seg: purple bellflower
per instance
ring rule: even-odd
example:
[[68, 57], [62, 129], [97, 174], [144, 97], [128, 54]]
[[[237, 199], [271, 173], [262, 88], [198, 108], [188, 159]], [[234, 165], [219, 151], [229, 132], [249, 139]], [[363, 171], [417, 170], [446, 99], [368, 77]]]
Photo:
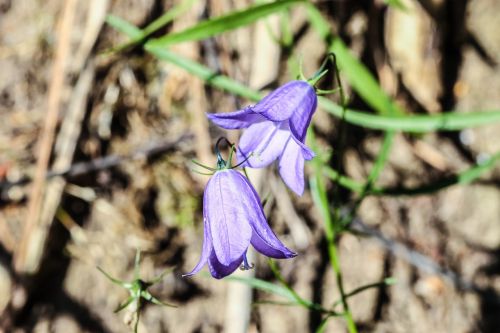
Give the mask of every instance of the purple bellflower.
[[259, 252], [271, 258], [283, 259], [295, 257], [296, 254], [283, 245], [268, 225], [259, 196], [247, 178], [227, 164], [218, 153], [218, 167], [206, 186], [203, 199], [204, 238], [201, 258], [193, 270], [184, 276], [189, 276], [197, 274], [207, 262], [211, 275], [215, 278], [220, 279], [232, 273], [239, 267], [246, 270], [253, 267], [247, 262], [246, 253], [250, 244]]
[[298, 80], [289, 82], [269, 94], [254, 106], [249, 106], [242, 110], [221, 114], [207, 114], [208, 118], [217, 125], [226, 129], [237, 129], [246, 128], [240, 140], [237, 156], [238, 162], [245, 166], [256, 168], [265, 167], [278, 159], [279, 172], [283, 180], [289, 188], [301, 196], [304, 190], [304, 160], [311, 160], [315, 155], [305, 144], [306, 132], [317, 105], [317, 98], [314, 87], [307, 82]]

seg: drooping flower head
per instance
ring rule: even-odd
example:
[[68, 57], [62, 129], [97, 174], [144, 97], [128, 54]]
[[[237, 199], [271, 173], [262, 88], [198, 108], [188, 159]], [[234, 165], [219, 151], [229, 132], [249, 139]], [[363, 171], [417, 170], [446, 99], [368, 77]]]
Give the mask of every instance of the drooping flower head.
[[314, 88], [307, 82], [298, 80], [289, 82], [269, 94], [254, 106], [249, 106], [242, 110], [221, 114], [207, 114], [208, 118], [221, 127], [228, 129], [237, 129], [246, 128], [239, 142], [239, 150], [237, 156], [238, 162], [248, 167], [259, 168], [266, 166], [277, 160], [280, 175], [289, 188], [301, 196], [304, 190], [304, 160], [311, 160], [315, 155], [305, 144], [306, 132], [317, 105], [317, 98]]
[[201, 257], [195, 268], [185, 276], [197, 274], [207, 262], [211, 275], [215, 278], [220, 279], [232, 273], [240, 266], [244, 269], [251, 268], [246, 258], [246, 252], [250, 244], [259, 252], [269, 257], [280, 259], [291, 258], [297, 255], [283, 245], [271, 229], [268, 224], [258, 195], [248, 179], [230, 165], [231, 156], [226, 163], [218, 153], [218, 166], [205, 188], [203, 202], [204, 237]]

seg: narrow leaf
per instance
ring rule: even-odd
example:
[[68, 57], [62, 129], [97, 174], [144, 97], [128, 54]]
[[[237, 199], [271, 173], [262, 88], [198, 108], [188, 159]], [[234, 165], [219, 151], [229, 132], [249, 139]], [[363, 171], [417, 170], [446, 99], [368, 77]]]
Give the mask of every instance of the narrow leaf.
[[385, 3], [390, 6], [403, 11], [408, 11], [408, 9], [401, 0], [384, 0]]
[[118, 52], [128, 48], [138, 43], [142, 42], [148, 37], [160, 29], [164, 27], [169, 23], [179, 16], [188, 11], [196, 0], [184, 0], [179, 4], [173, 7], [158, 18], [145, 27], [140, 33], [134, 30], [123, 31], [131, 40], [127, 42], [112, 48], [107, 52]]
[[[427, 115], [383, 116], [371, 114], [356, 110], [348, 109], [345, 113], [345, 120], [349, 123], [367, 128], [382, 130], [390, 130], [406, 132], [420, 133], [438, 131], [455, 131], [478, 126], [485, 125], [500, 121], [500, 110], [485, 111], [463, 112], [450, 111], [439, 114]], [[342, 118], [342, 108], [338, 105], [323, 97], [318, 97], [319, 103], [324, 110], [339, 118]]]
[[169, 34], [157, 39], [152, 40], [147, 43], [151, 46], [164, 47], [177, 43], [188, 41], [195, 41], [204, 39], [241, 27], [245, 26], [259, 19], [284, 9], [294, 4], [302, 2], [304, 0], [282, 0], [263, 4], [255, 5], [243, 10], [233, 12], [201, 22], [191, 27], [179, 32]]
[[[450, 111], [442, 114], [424, 115], [383, 116], [357, 110], [347, 109], [344, 118], [348, 123], [371, 129], [400, 131], [407, 132], [422, 133], [436, 131], [453, 131], [485, 125], [500, 121], [500, 110], [486, 111], [478, 111], [465, 113]], [[254, 101], [258, 101], [263, 97], [262, 94], [226, 76], [217, 73], [205, 66], [199, 63], [162, 48], [157, 48], [146, 44], [145, 49], [161, 60], [170, 62], [184, 69], [190, 73], [206, 81], [206, 83], [227, 91], [241, 97]], [[319, 105], [326, 111], [339, 118], [342, 118], [342, 107], [323, 97], [318, 97]]]
[[396, 114], [403, 114], [402, 110], [393, 103], [392, 101], [382, 89], [376, 80], [366, 67], [353, 56], [347, 47], [340, 38], [334, 38], [329, 50], [336, 55], [339, 66], [342, 71], [349, 79], [349, 83], [363, 99], [366, 102], [378, 112], [383, 115]]
[[[385, 188], [375, 187], [370, 190], [369, 194], [379, 196], [388, 195], [386, 196], [419, 195], [430, 194], [451, 186], [460, 184], [464, 185], [472, 182], [488, 171], [492, 169], [496, 164], [500, 162], [500, 152], [492, 156], [487, 160], [461, 172], [457, 175], [433, 182], [430, 184], [412, 188]], [[364, 184], [343, 175], [339, 175], [339, 173], [333, 169], [327, 166], [326, 165], [323, 169], [324, 174], [333, 181], [337, 181], [338, 184], [354, 192], [361, 193], [363, 190]]]
[[189, 59], [178, 55], [166, 49], [153, 46], [149, 42], [145, 46], [146, 50], [154, 55], [161, 60], [170, 62], [184, 69], [190, 73], [204, 80], [208, 84], [212, 85], [230, 92], [234, 94], [255, 101], [262, 99], [262, 95], [256, 91], [251, 89], [240, 83], [223, 75], [218, 74], [205, 66]]
[[231, 276], [226, 278], [226, 279], [230, 281], [234, 281], [245, 284], [259, 290], [280, 296], [285, 298], [294, 304], [300, 305], [293, 293], [283, 286], [274, 284], [260, 279], [244, 277]]
[[136, 38], [140, 38], [142, 35], [142, 31], [134, 25], [123, 19], [114, 15], [108, 15], [106, 18], [106, 22], [112, 27], [128, 36], [128, 37], [133, 39]]

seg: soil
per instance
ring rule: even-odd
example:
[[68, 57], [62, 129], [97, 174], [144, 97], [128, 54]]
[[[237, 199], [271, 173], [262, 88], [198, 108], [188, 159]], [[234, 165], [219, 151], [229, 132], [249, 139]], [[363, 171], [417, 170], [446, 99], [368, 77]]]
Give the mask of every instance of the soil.
[[[142, 28], [180, 1], [176, 0], [111, 1], [97, 0], [77, 2], [68, 40], [55, 136], [49, 171], [70, 171], [46, 181], [40, 220], [49, 215], [43, 232], [30, 234], [28, 207], [34, 191], [33, 181], [43, 145], [43, 128], [51, 108], [48, 100], [58, 72], [53, 70], [62, 31], [58, 29], [65, 1], [0, 0], [0, 253], [0, 332], [130, 332], [134, 314], [129, 308], [116, 314], [112, 311], [129, 296], [126, 290], [110, 282], [96, 267], [121, 280], [133, 280], [136, 248], [142, 249], [140, 276], [147, 280], [171, 268], [162, 281], [150, 289], [152, 295], [178, 308], [144, 304], [138, 332], [314, 332], [321, 322], [321, 315], [303, 308], [264, 304], [282, 299], [260, 291], [249, 291], [234, 281], [212, 279], [208, 274], [182, 278], [198, 261], [203, 237], [202, 192], [208, 177], [192, 173], [192, 158], [213, 166], [212, 146], [221, 134], [237, 142], [237, 133], [221, 131], [206, 120], [205, 112], [230, 112], [250, 102], [210, 87], [174, 65], [158, 61], [139, 47], [111, 55], [103, 53], [127, 39], [103, 22], [106, 13], [116, 15]], [[449, 187], [437, 193], [417, 196], [367, 197], [360, 206], [353, 227], [361, 233], [344, 233], [337, 239], [346, 291], [393, 276], [396, 284], [372, 289], [350, 298], [349, 303], [360, 332], [500, 332], [500, 170], [498, 166], [473, 184]], [[500, 2], [493, 0], [404, 0], [405, 10], [389, 7], [382, 1], [317, 1], [318, 8], [353, 51], [376, 76], [384, 90], [412, 114], [432, 114], [456, 110], [463, 112], [498, 109], [500, 98]], [[338, 298], [336, 280], [328, 261], [323, 223], [308, 190], [300, 199], [284, 187], [274, 167], [254, 176], [261, 194], [270, 198], [265, 208], [271, 226], [283, 242], [300, 253], [294, 260], [278, 261], [283, 276], [301, 296], [329, 308]], [[500, 150], [500, 123], [457, 132], [445, 132], [417, 135], [397, 133], [388, 163], [377, 184], [390, 187], [430, 184], [461, 171]], [[250, 26], [205, 41], [175, 45], [173, 50], [256, 89], [271, 89], [291, 79], [286, 63], [291, 51], [276, 44], [268, 30], [279, 31], [281, 15], [276, 15]], [[341, 167], [352, 179], [365, 180], [380, 149], [384, 134], [347, 125]], [[300, 8], [288, 12], [296, 54], [302, 55], [304, 71], [312, 74], [320, 65], [326, 49]], [[191, 10], [156, 34], [160, 35], [188, 27], [203, 19], [250, 6], [251, 0], [197, 1]], [[312, 120], [322, 147], [336, 152], [339, 142], [339, 122], [319, 108]], [[276, 283], [265, 256], [251, 253], [256, 268], [248, 274]], [[331, 318], [324, 332], [348, 332], [342, 318]], [[371, 110], [353, 91], [348, 90], [353, 109]], [[350, 208], [357, 197], [343, 190], [338, 206]], [[336, 187], [328, 183], [332, 194]]]

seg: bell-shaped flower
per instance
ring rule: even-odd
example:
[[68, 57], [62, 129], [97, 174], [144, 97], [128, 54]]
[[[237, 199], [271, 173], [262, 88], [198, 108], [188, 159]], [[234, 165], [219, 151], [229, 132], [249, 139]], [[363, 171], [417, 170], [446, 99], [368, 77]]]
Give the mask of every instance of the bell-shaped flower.
[[317, 97], [314, 89], [307, 81], [291, 81], [272, 92], [255, 105], [238, 111], [221, 114], [207, 114], [208, 118], [220, 127], [227, 129], [238, 129], [245, 128], [239, 143], [238, 162], [246, 161], [241, 165], [259, 169], [266, 166], [279, 159], [278, 167], [280, 175], [289, 188], [301, 196], [304, 190], [304, 160], [311, 160], [315, 155], [305, 144], [306, 132], [317, 105]]
[[197, 274], [207, 262], [211, 275], [215, 278], [220, 279], [232, 273], [241, 265], [242, 269], [247, 269], [251, 268], [246, 258], [246, 253], [250, 244], [259, 252], [269, 257], [280, 259], [291, 258], [297, 255], [283, 245], [271, 229], [268, 224], [258, 195], [246, 177], [234, 169], [227, 168], [217, 170], [207, 184], [204, 193], [203, 204], [204, 237], [201, 258], [196, 266], [187, 276]]

